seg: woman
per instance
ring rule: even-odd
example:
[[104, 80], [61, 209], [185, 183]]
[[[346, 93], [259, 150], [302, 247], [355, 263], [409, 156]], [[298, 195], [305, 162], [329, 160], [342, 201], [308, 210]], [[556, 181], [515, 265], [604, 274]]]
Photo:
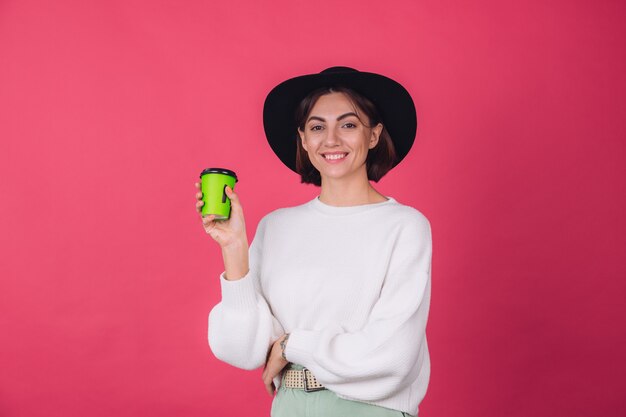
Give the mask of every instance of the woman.
[[[418, 404], [424, 399], [430, 375], [430, 361], [425, 331], [430, 301], [430, 270], [432, 250], [430, 222], [421, 212], [377, 191], [368, 181], [377, 181], [405, 157], [414, 141], [417, 122], [412, 98], [400, 84], [384, 76], [335, 66], [319, 73], [295, 77], [280, 84], [267, 95], [264, 108], [264, 127], [269, 144], [281, 161], [301, 177], [301, 182], [321, 186], [320, 195], [300, 206], [275, 209], [260, 220], [253, 242], [248, 249], [242, 206], [236, 193], [227, 188], [232, 207], [231, 219], [217, 222], [209, 215], [202, 219], [206, 231], [222, 248], [225, 270], [220, 276], [222, 299], [209, 313], [208, 341], [216, 357], [239, 368], [253, 370], [264, 364], [263, 380], [270, 396], [279, 387], [272, 405], [271, 416], [418, 416]], [[197, 193], [197, 209], [202, 208], [201, 193]]]

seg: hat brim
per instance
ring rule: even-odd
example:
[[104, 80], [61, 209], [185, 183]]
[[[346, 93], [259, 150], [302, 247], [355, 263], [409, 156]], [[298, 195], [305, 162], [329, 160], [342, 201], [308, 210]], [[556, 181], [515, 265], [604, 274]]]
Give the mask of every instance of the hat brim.
[[341, 85], [350, 88], [371, 100], [377, 108], [383, 120], [383, 124], [387, 130], [394, 144], [397, 157], [393, 166], [399, 164], [408, 153], [414, 142], [417, 126], [417, 119], [414, 103], [408, 91], [399, 83], [385, 76], [373, 73], [352, 70], [348, 72], [331, 72], [305, 75], [292, 78], [284, 81], [272, 89], [265, 99], [263, 114], [264, 129], [269, 145], [282, 162], [296, 173], [296, 153], [298, 137], [294, 114], [297, 104], [313, 90], [324, 86]]

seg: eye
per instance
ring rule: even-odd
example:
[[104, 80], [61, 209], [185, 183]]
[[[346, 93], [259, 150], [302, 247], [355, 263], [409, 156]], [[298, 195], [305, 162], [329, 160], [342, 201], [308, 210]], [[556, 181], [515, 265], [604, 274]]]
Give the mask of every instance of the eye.
[[347, 123], [343, 126], [351, 127], [353, 128], [357, 126], [353, 123], [349, 122]]
[[[310, 129], [310, 130], [315, 131], [321, 130], [322, 126], [320, 125], [313, 125], [315, 126], [311, 126]], [[319, 128], [321, 129], [316, 129]]]

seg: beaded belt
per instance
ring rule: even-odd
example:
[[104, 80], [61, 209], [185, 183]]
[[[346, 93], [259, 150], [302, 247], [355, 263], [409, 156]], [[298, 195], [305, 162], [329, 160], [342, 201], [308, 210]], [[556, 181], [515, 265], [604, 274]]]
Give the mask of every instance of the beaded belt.
[[282, 382], [286, 388], [291, 388], [304, 390], [306, 392], [312, 392], [326, 389], [323, 385], [318, 382], [313, 374], [306, 367], [301, 370], [291, 369], [285, 371]]

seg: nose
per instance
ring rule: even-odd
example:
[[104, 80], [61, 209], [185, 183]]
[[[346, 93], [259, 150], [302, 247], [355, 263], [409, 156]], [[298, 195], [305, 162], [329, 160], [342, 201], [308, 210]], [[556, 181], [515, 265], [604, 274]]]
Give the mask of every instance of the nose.
[[327, 146], [335, 146], [339, 144], [341, 140], [340, 136], [335, 129], [328, 129], [326, 130], [327, 134], [325, 136], [324, 140], [324, 144]]

